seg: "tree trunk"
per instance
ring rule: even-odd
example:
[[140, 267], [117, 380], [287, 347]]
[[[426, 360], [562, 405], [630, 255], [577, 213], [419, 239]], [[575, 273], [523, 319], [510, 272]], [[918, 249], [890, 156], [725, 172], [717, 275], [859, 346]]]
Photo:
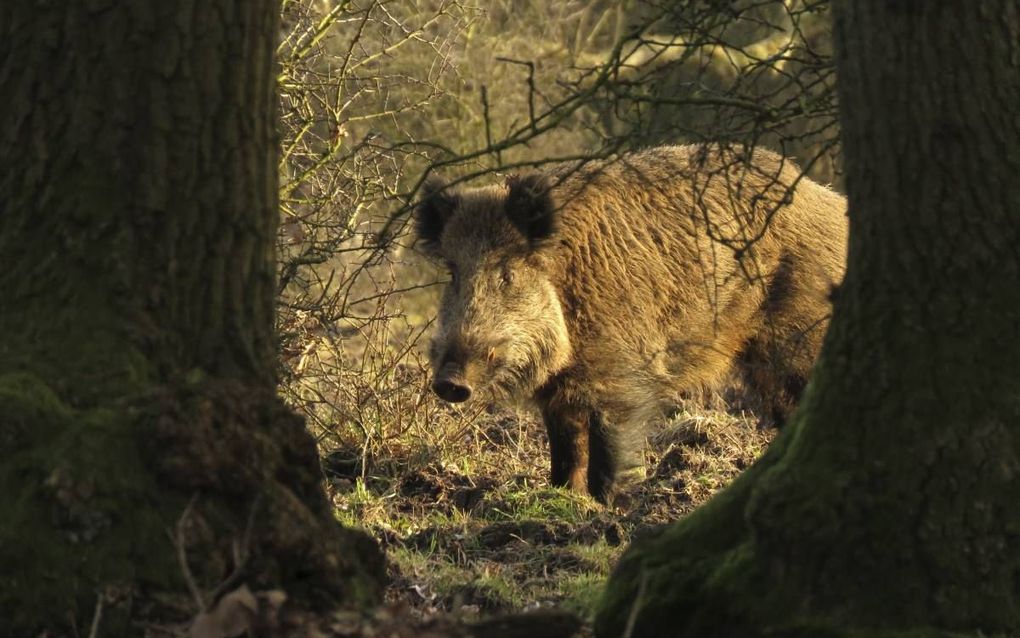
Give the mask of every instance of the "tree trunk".
[[800, 410], [764, 458], [709, 504], [656, 537], [630, 547], [612, 577], [596, 624], [599, 636], [655, 636], [934, 635], [944, 631], [1006, 633], [1020, 632], [1020, 317], [1020, 74], [1020, 9], [1014, 0], [935, 1], [845, 0], [836, 4], [839, 86], [851, 219], [848, 271], [837, 300], [829, 335]]
[[[219, 0], [134, 3], [88, 0], [47, 3], [13, 0], [0, 5], [0, 347], [0, 618], [13, 636], [55, 627], [87, 627], [99, 599], [104, 606], [102, 635], [115, 635], [132, 620], [169, 611], [188, 617], [237, 582], [309, 593], [312, 600], [366, 602], [379, 595], [382, 559], [371, 540], [337, 526], [321, 488], [316, 450], [302, 423], [275, 398], [274, 245], [278, 211], [274, 49], [278, 3], [271, 0]], [[185, 601], [168, 595], [187, 591], [194, 590]]]

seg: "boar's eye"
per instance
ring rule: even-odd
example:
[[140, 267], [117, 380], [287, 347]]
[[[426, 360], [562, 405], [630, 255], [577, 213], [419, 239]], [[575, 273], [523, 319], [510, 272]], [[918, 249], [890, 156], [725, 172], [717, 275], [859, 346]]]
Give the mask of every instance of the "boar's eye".
[[457, 268], [455, 263], [449, 261], [444, 263], [450, 275], [452, 283], [457, 283]]
[[502, 269], [500, 285], [504, 287], [509, 286], [513, 283], [514, 278], [514, 274], [509, 266], [504, 266]]

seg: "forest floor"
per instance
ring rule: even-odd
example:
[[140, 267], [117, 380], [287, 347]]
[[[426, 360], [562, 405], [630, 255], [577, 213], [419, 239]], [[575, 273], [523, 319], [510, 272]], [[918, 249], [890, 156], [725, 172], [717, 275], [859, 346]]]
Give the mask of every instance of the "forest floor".
[[633, 477], [611, 507], [548, 485], [548, 453], [543, 426], [529, 413], [492, 412], [443, 437], [444, 444], [432, 455], [388, 449], [375, 461], [361, 449], [329, 449], [323, 460], [330, 495], [340, 522], [367, 530], [385, 549], [389, 563], [388, 608], [403, 617], [452, 619], [466, 623], [518, 612], [567, 611], [588, 623], [605, 581], [617, 558], [632, 539], [682, 517], [709, 498], [761, 455], [775, 431], [760, 428], [750, 413], [723, 410], [719, 401], [716, 409], [686, 409], [649, 431], [644, 477]]

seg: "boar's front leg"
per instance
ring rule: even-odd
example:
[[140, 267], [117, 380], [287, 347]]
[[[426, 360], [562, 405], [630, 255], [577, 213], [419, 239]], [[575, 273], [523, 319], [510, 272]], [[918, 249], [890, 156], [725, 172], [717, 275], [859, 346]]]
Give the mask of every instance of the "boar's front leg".
[[589, 494], [597, 500], [605, 504], [610, 501], [617, 474], [620, 469], [620, 445], [600, 410], [579, 405], [554, 402], [544, 405], [542, 412], [550, 443], [551, 461], [551, 483], [556, 486], [565, 486], [574, 491]]
[[593, 410], [589, 413], [588, 436], [589, 451], [588, 478], [588, 492], [601, 503], [609, 504], [613, 498], [613, 491], [617, 481], [617, 476], [621, 468], [621, 462], [624, 455], [619, 438], [608, 423], [603, 412]]
[[566, 404], [554, 401], [543, 406], [542, 413], [549, 440], [551, 459], [551, 481], [554, 486], [565, 486], [576, 492], [588, 493], [589, 439], [590, 410], [576, 405]]

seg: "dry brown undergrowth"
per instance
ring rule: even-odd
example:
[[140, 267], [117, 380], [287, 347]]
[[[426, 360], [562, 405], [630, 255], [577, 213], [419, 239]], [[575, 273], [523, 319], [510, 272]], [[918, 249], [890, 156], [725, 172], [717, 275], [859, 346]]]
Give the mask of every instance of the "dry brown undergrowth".
[[[469, 617], [560, 606], [586, 617], [615, 558], [630, 539], [683, 516], [729, 482], [760, 455], [773, 435], [772, 431], [759, 429], [751, 418], [719, 411], [691, 410], [677, 416], [650, 436], [645, 477], [633, 479], [610, 509], [587, 498], [549, 487], [546, 479], [548, 459], [542, 427], [530, 414], [495, 413], [478, 419], [451, 438], [442, 453], [432, 457], [387, 451], [363, 465], [355, 450], [339, 448], [324, 458], [329, 490], [341, 521], [366, 528], [385, 547], [392, 566], [388, 601], [409, 606], [424, 618], [441, 612]], [[436, 419], [437, 428], [446, 423], [456, 428], [456, 421]]]

